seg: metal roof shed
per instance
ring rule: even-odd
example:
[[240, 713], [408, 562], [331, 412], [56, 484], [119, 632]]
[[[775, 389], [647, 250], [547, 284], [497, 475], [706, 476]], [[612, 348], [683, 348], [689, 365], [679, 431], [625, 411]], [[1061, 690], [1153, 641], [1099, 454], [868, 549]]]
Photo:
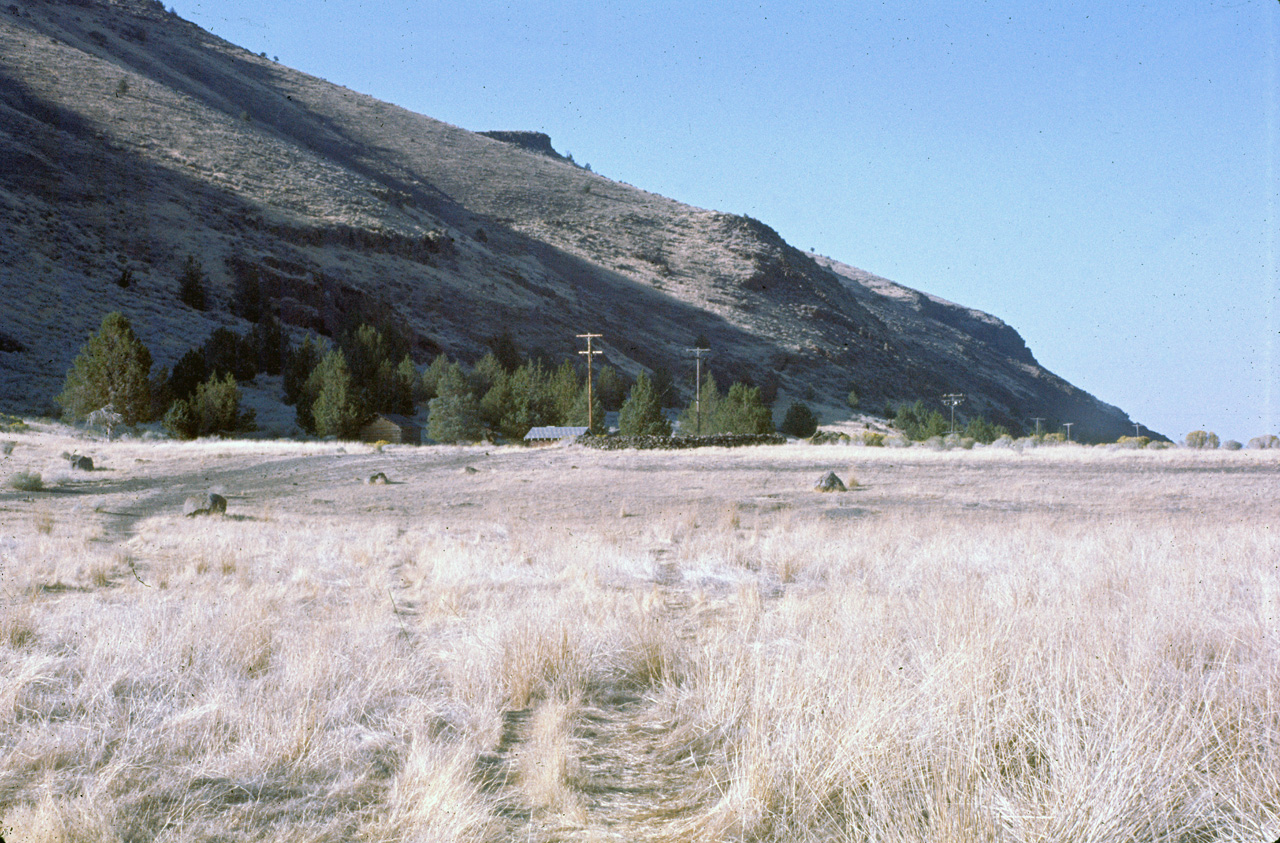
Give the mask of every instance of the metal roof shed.
[[524, 438], [524, 442], [543, 443], [575, 438], [588, 432], [588, 427], [546, 426], [531, 428]]

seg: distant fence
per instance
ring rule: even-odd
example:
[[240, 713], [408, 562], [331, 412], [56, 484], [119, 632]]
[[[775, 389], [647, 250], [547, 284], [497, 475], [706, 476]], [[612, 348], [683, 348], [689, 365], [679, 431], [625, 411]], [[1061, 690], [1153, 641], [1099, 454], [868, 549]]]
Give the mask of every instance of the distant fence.
[[576, 442], [587, 447], [603, 450], [635, 449], [640, 450], [680, 450], [707, 447], [736, 447], [785, 444], [788, 440], [783, 434], [717, 434], [704, 436], [607, 436], [584, 435], [576, 438]]

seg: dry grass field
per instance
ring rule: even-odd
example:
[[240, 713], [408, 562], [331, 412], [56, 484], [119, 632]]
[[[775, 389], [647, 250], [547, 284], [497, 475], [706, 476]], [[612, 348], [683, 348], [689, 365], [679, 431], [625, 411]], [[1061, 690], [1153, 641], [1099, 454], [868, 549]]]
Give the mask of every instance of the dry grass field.
[[[802, 446], [677, 453], [596, 452], [578, 448], [423, 448], [257, 442], [99, 442], [49, 428], [1, 437], [14, 445], [0, 461], [0, 827], [6, 841], [634, 841], [1269, 841], [1280, 835], [1280, 456], [1270, 453], [1137, 452], [1079, 448], [957, 452]], [[225, 516], [182, 518], [184, 497], [213, 489], [229, 500]], [[811, 488], [827, 469], [860, 484], [846, 493], [820, 495]], [[60, 453], [77, 450], [94, 458], [93, 472], [71, 471]], [[21, 472], [40, 473], [43, 489], [23, 492], [7, 482]], [[362, 482], [381, 470], [389, 485]]]

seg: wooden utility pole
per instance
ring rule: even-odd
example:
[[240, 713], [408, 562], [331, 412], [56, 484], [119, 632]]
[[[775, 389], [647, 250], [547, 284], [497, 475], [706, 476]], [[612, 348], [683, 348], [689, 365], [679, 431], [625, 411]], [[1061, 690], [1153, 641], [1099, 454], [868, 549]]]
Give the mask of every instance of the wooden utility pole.
[[954, 393], [950, 394], [944, 394], [942, 397], [943, 402], [949, 406], [951, 411], [951, 433], [955, 433], [955, 407], [964, 401], [965, 397], [963, 394]]
[[587, 350], [577, 352], [587, 356], [588, 405], [588, 433], [592, 432], [594, 428], [593, 412], [594, 408], [593, 396], [592, 359], [594, 355], [603, 354], [598, 350], [592, 350], [592, 339], [601, 338], [603, 334], [595, 334], [587, 333], [575, 336], [579, 338], [585, 338], [587, 342]]
[[701, 408], [700, 404], [701, 394], [701, 365], [703, 354], [710, 355], [711, 351], [709, 348], [694, 347], [685, 350], [695, 355], [696, 359], [695, 407], [696, 427], [695, 435], [700, 435], [701, 423]]
[[1067, 437], [1067, 441], [1070, 442], [1071, 440], [1071, 433], [1070, 428], [1075, 423], [1064, 423], [1063, 425], [1066, 429]]
[[1040, 426], [1042, 421], [1047, 420], [1043, 417], [1033, 417], [1032, 419], [1036, 424], [1036, 435], [1037, 440], [1040, 436], [1041, 429]]

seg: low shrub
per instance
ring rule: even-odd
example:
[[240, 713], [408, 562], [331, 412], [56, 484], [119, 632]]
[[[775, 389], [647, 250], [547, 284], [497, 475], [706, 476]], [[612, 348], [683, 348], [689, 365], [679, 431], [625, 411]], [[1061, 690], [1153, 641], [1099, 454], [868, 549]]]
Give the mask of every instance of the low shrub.
[[1197, 449], [1215, 449], [1219, 447], [1220, 441], [1216, 433], [1210, 431], [1196, 430], [1188, 433], [1185, 438], [1184, 442], [1187, 447]]
[[1273, 434], [1265, 435], [1251, 438], [1246, 446], [1251, 449], [1280, 449], [1280, 437]]
[[39, 491], [45, 487], [41, 475], [37, 472], [19, 471], [12, 475], [7, 479], [6, 483], [9, 487], [18, 491], [30, 492]]
[[867, 430], [863, 432], [862, 437], [863, 444], [870, 447], [884, 447], [886, 442], [886, 434]]

